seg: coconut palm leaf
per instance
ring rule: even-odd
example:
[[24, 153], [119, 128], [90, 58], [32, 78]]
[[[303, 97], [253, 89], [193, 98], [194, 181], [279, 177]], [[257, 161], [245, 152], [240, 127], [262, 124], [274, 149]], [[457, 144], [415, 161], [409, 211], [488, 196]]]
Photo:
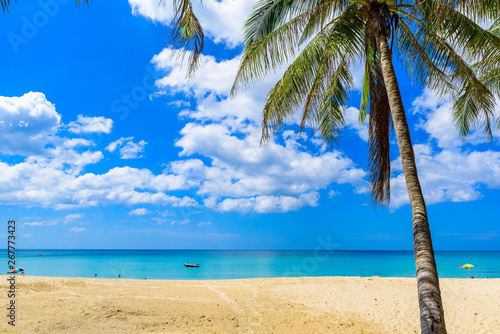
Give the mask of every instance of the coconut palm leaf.
[[[483, 22], [493, 20], [497, 18], [500, 11], [500, 3], [496, 0], [422, 0], [418, 1], [410, 1], [414, 3], [413, 8], [426, 9], [432, 9], [426, 13], [430, 16], [427, 16], [428, 20], [432, 16], [436, 18], [449, 12], [449, 9], [459, 12], [471, 18], [475, 21]], [[411, 2], [409, 1], [400, 1], [403, 2]]]
[[370, 69], [369, 64], [370, 63], [366, 62], [365, 67], [361, 96], [360, 108], [359, 119], [358, 119], [360, 123], [365, 123], [366, 121], [367, 116], [368, 112], [368, 105], [370, 98]]
[[[330, 9], [332, 0], [328, 2], [305, 10], [286, 23], [272, 30], [270, 26], [266, 24], [273, 15], [271, 10], [265, 6], [259, 7], [257, 13], [249, 18], [245, 25], [250, 32], [257, 31], [256, 33], [250, 33], [245, 36], [245, 41], [246, 47], [243, 54], [241, 63], [231, 93], [234, 96], [240, 88], [250, 85], [259, 79], [267, 75], [269, 71], [273, 70], [287, 62], [296, 52], [309, 22], [322, 15]], [[275, 10], [279, 4], [286, 8], [285, 12], [289, 11], [289, 6], [285, 7], [282, 2], [277, 2], [274, 6], [270, 6]], [[268, 32], [262, 38], [256, 39], [261, 33]]]
[[[263, 140], [267, 140], [271, 134], [270, 129], [277, 131], [293, 112], [303, 108], [302, 127], [306, 124], [307, 120], [317, 124], [318, 118], [315, 113], [321, 106], [338, 104], [338, 108], [343, 108], [342, 102], [346, 103], [342, 90], [348, 91], [352, 85], [352, 80], [349, 73], [345, 73], [343, 69], [359, 51], [362, 45], [361, 34], [362, 26], [357, 12], [358, 8], [354, 6], [346, 9], [341, 17], [343, 18], [317, 34], [289, 67], [279, 82], [272, 88], [267, 97], [264, 109], [263, 128]], [[324, 140], [328, 142], [335, 141], [337, 131], [332, 127], [328, 132], [326, 124], [332, 126], [337, 123], [331, 120], [326, 122], [327, 117], [323, 117], [321, 132], [331, 134]], [[333, 95], [323, 95], [328, 91], [335, 92], [335, 101], [324, 102]], [[249, 64], [242, 61], [240, 70], [244, 71]], [[343, 124], [343, 120], [339, 120], [339, 124]]]
[[[201, 55], [204, 48], [204, 33], [200, 23], [193, 10], [192, 1], [190, 0], [172, 0], [174, 11], [174, 17], [171, 22], [170, 27], [170, 43], [173, 47], [173, 55], [182, 58], [189, 54], [187, 77], [192, 77], [199, 65]], [[165, 0], [160, 0], [160, 4]]]
[[[0, 4], [2, 8], [3, 13], [6, 14], [4, 13], [8, 12], [10, 5], [10, 0], [0, 0]], [[17, 2], [17, 0], [14, 1]]]
[[[465, 59], [483, 55], [481, 66], [485, 67], [493, 63], [484, 59], [494, 59], [499, 56], [500, 48], [500, 39], [477, 25], [460, 13], [454, 11], [450, 18], [450, 25], [455, 26], [454, 20], [470, 27], [470, 31], [459, 28], [464, 36], [457, 38], [449, 27], [443, 28], [441, 23], [433, 23], [432, 28], [411, 14], [397, 11], [411, 20], [415, 38], [428, 55], [437, 68], [449, 76], [454, 87], [453, 95], [454, 97], [453, 118], [460, 135], [465, 138], [469, 133], [472, 127], [482, 126], [487, 136], [491, 137], [491, 120], [494, 111], [495, 101], [493, 94], [478, 76], [479, 64], [477, 69], [473, 69]], [[448, 81], [439, 76], [439, 72], [434, 71], [435, 78], [428, 85], [442, 93], [449, 92]], [[422, 62], [408, 62], [408, 69], [418, 69], [422, 72]], [[451, 13], [448, 8], [439, 10], [445, 13]], [[415, 52], [408, 55], [407, 60], [416, 55]], [[429, 70], [434, 69], [426, 63], [425, 67]], [[403, 21], [401, 33], [406, 29]], [[463, 52], [464, 49], [473, 49], [474, 51]], [[456, 49], [461, 50], [461, 54], [457, 53]], [[433, 16], [431, 20], [437, 20]], [[413, 77], [410, 70], [409, 75]], [[441, 35], [439, 30], [443, 30]]]
[[443, 93], [451, 92], [452, 86], [449, 76], [442, 70], [438, 67], [444, 68], [435, 63], [435, 53], [431, 45], [422, 45], [410, 28], [405, 22], [405, 20], [400, 20], [399, 24], [399, 28], [396, 33], [396, 38], [397, 42], [395, 46], [398, 58], [412, 80], [424, 86], [428, 86], [434, 90]]

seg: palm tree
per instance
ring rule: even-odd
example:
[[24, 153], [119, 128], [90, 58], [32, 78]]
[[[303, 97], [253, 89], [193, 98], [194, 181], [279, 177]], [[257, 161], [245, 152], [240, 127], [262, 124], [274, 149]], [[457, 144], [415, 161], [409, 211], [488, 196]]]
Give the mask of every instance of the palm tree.
[[500, 18], [500, 2], [496, 0], [374, 0], [355, 1], [327, 0], [260, 0], [244, 25], [244, 39], [245, 47], [232, 91], [233, 96], [241, 89], [246, 88], [295, 57], [282, 77], [268, 93], [263, 111], [262, 138], [263, 144], [297, 112], [302, 114], [301, 130], [306, 126], [317, 127], [325, 142], [331, 144], [337, 142], [344, 124], [343, 111], [353, 84], [349, 66], [359, 60], [365, 64], [359, 119], [364, 122], [369, 111], [369, 175], [372, 201], [375, 206], [388, 204], [390, 199], [390, 175], [389, 136], [394, 127], [397, 140], [412, 211], [415, 258], [422, 333], [446, 333], [443, 308], [426, 207], [419, 180], [409, 129], [393, 63], [393, 51], [412, 80], [441, 94], [450, 94], [454, 97], [453, 119], [461, 135], [465, 137], [472, 126], [481, 125], [491, 137], [491, 123], [494, 119], [495, 94], [500, 95], [499, 72], [500, 38], [477, 24]]

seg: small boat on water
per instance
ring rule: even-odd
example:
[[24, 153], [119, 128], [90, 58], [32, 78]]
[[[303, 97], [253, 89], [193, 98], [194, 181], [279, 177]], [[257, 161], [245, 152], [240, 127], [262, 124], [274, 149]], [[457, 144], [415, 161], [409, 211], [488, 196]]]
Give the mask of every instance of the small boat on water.
[[185, 264], [187, 263], [183, 264], [186, 266], [184, 267], [200, 267], [200, 265], [196, 263], [194, 264]]

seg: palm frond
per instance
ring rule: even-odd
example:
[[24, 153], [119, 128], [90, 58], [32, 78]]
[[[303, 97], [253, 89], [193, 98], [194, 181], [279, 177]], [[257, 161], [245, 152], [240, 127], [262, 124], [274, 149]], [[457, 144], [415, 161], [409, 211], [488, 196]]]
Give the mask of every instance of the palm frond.
[[[275, 4], [273, 15], [269, 14], [270, 10], [266, 11], [262, 14], [254, 15], [260, 19], [252, 22], [253, 16], [249, 18], [245, 27], [246, 45], [232, 89], [231, 94], [234, 96], [240, 88], [253, 84], [257, 80], [266, 76], [270, 70], [275, 69], [286, 62], [295, 55], [300, 43], [301, 36], [308, 23], [318, 16], [324, 15], [332, 6], [331, 1], [327, 2], [311, 8], [298, 15], [286, 23], [275, 28], [276, 27], [263, 24], [267, 21], [262, 16], [269, 20], [268, 16], [278, 15], [277, 10], [278, 5]], [[287, 13], [288, 6], [281, 10]], [[261, 6], [260, 10], [267, 7]], [[263, 2], [273, 2], [271, 1], [260, 1]], [[268, 31], [272, 28], [276, 29]]]
[[[2, 8], [2, 10], [4, 14], [9, 11], [10, 5], [10, 0], [0, 0], [0, 4]], [[17, 0], [13, 0], [16, 2], [17, 2]]]
[[[451, 93], [455, 101], [452, 112], [455, 124], [462, 136], [466, 136], [474, 124], [482, 123], [487, 134], [491, 134], [495, 94], [500, 97], [500, 0], [405, 0], [383, 1], [368, 0], [350, 1], [318, 0], [260, 0], [245, 26], [245, 48], [232, 94], [242, 85], [253, 83], [289, 61], [293, 57], [297, 57], [267, 96], [263, 114], [262, 141], [266, 141], [301, 109], [301, 131], [306, 125], [318, 128], [324, 140], [329, 143], [337, 142], [344, 123], [342, 112], [353, 83], [347, 66], [360, 59], [366, 64], [361, 95], [359, 122], [365, 122], [369, 114], [369, 177], [373, 205], [387, 205], [390, 200], [390, 134], [392, 130], [391, 112], [374, 34], [382, 32], [391, 42], [391, 52], [394, 48], [401, 63], [413, 81], [441, 93]], [[479, 23], [496, 20], [489, 30], [483, 29]], [[301, 53], [297, 55], [301, 42], [310, 41]]]
[[416, 2], [416, 8], [419, 10], [425, 10], [428, 19], [431, 17], [445, 19], [444, 15], [448, 14], [450, 10], [458, 12], [468, 17], [477, 22], [484, 22], [496, 19], [500, 14], [500, 2], [497, 0], [421, 0]]
[[370, 67], [370, 112], [368, 133], [369, 135], [369, 163], [368, 165], [372, 203], [376, 206], [378, 205], [387, 206], [390, 201], [390, 175], [391, 171], [390, 160], [390, 148], [391, 116], [388, 97], [385, 85], [383, 79], [382, 71], [379, 63], [373, 63], [369, 65]]
[[401, 19], [395, 35], [397, 55], [402, 65], [406, 70], [411, 79], [423, 86], [427, 86], [441, 94], [452, 92], [452, 85], [449, 78], [433, 61], [429, 55], [436, 55], [431, 44], [427, 43], [425, 47], [421, 45], [407, 24]]
[[[365, 53], [366, 57], [365, 74], [365, 80], [368, 80], [369, 110], [369, 125], [368, 129], [369, 141], [369, 157], [368, 166], [372, 204], [375, 206], [387, 206], [390, 201], [390, 175], [391, 169], [390, 162], [390, 134], [392, 127], [392, 120], [388, 95], [383, 76], [380, 60], [380, 55], [376, 45], [376, 39], [374, 34], [373, 25], [367, 23], [365, 37]], [[366, 110], [360, 111], [360, 118], [365, 117]]]
[[442, 5], [442, 1], [436, 0], [424, 0], [416, 8], [423, 9], [418, 14], [424, 18], [427, 30], [436, 33], [442, 38], [452, 43], [455, 49], [461, 50], [462, 56], [466, 59], [474, 59], [478, 57], [485, 58], [490, 57], [498, 53], [500, 49], [500, 38], [496, 36], [480, 26], [472, 19], [455, 9], [445, 5]]
[[[204, 45], [204, 33], [200, 23], [194, 13], [191, 0], [172, 0], [174, 9], [174, 17], [170, 25], [171, 30], [170, 37], [170, 43], [173, 47], [173, 56], [184, 58], [186, 54], [189, 54], [187, 77], [192, 77], [199, 65], [200, 57], [203, 51]], [[159, 0], [161, 4], [163, 0]]]
[[302, 127], [307, 120], [314, 121], [316, 117], [316, 112], [325, 100], [324, 94], [331, 85], [336, 72], [340, 76], [342, 85], [337, 84], [336, 88], [342, 86], [348, 91], [352, 84], [347, 75], [338, 68], [341, 59], [348, 64], [358, 52], [362, 44], [361, 36], [363, 23], [360, 19], [358, 10], [354, 5], [344, 12], [341, 19], [316, 35], [288, 68], [281, 79], [271, 90], [268, 94], [264, 109], [263, 132], [263, 142], [270, 138], [272, 132], [280, 128], [292, 113], [304, 106]]
[[[490, 90], [486, 87], [477, 75], [478, 71], [473, 69], [464, 58], [463, 54], [469, 54], [473, 51], [463, 52], [463, 48], [475, 48], [476, 52], [485, 59], [485, 54], [496, 58], [500, 49], [495, 46], [497, 42], [495, 36], [474, 24], [473, 30], [478, 32], [466, 34], [470, 37], [463, 37], [464, 42], [450, 36], [448, 27], [443, 35], [434, 26], [432, 28], [420, 21], [413, 19], [418, 24], [414, 34], [419, 43], [437, 68], [449, 75], [455, 90], [453, 94], [454, 104], [452, 111], [454, 122], [461, 136], [465, 137], [469, 134], [472, 127], [482, 125], [487, 135], [491, 134], [490, 121], [494, 108], [494, 97]], [[471, 20], [460, 17], [466, 25]], [[455, 51], [457, 47], [462, 51], [462, 55]], [[474, 35], [480, 35], [482, 38], [475, 38]], [[449, 42], [444, 36], [448, 36]], [[479, 43], [472, 46], [470, 44]]]
[[352, 77], [349, 71], [349, 64], [343, 56], [337, 68], [331, 77], [330, 83], [326, 90], [324, 90], [322, 103], [314, 110], [316, 125], [319, 130], [324, 142], [329, 145], [337, 143], [345, 124], [343, 117], [343, 112], [349, 98], [349, 90], [352, 85]]
[[492, 25], [489, 29], [489, 32], [498, 37], [500, 37], [500, 16]]
[[302, 35], [299, 41], [299, 45], [303, 44], [322, 29], [324, 28], [327, 21], [328, 20], [327, 24], [331, 24], [336, 21], [335, 15], [339, 15], [349, 6], [355, 5], [348, 2], [348, 1], [329, 0], [325, 0], [316, 7], [324, 10], [314, 11], [312, 14], [306, 26], [304, 27]]
[[[251, 43], [258, 40], [279, 28], [283, 24], [292, 18], [300, 15], [322, 4], [326, 0], [261, 0], [252, 8], [254, 9], [245, 23], [244, 28], [243, 38], [245, 46], [247, 46]], [[334, 2], [339, 0], [331, 0], [326, 2]]]
[[[305, 97], [310, 90], [313, 83], [317, 78], [317, 71], [325, 71], [325, 66], [324, 62], [329, 35], [326, 31], [317, 35], [306, 47], [292, 64], [288, 67], [283, 76], [274, 86], [267, 95], [263, 113], [263, 130], [262, 143], [266, 142], [271, 136], [273, 132], [278, 130], [288, 119], [291, 114], [302, 106]], [[328, 69], [333, 68], [329, 65]]]
[[368, 111], [368, 107], [370, 99], [370, 67], [368, 61], [366, 61], [362, 88], [361, 98], [358, 121], [361, 123], [365, 123], [366, 121]]

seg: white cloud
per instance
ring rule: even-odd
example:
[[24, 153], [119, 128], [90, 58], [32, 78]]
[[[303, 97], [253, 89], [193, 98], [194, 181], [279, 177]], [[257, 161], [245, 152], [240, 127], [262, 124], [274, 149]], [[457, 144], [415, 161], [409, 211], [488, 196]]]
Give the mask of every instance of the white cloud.
[[298, 197], [286, 196], [258, 196], [247, 198], [228, 198], [215, 205], [214, 209], [221, 211], [230, 211], [249, 212], [254, 211], [260, 213], [285, 212], [297, 210], [305, 206], [318, 206], [319, 194], [316, 192], [302, 194]]
[[[234, 99], [227, 99], [239, 58], [219, 62], [210, 57], [203, 57], [204, 65], [197, 74], [201, 80], [186, 82], [178, 61], [170, 57], [171, 50], [166, 49], [152, 60], [158, 68], [166, 71], [165, 77], [157, 81], [158, 87], [166, 93], [182, 92], [194, 96], [197, 103], [194, 110], [184, 110], [179, 115], [191, 119], [180, 132], [181, 136], [175, 145], [181, 148], [181, 156], [189, 157], [199, 155], [209, 159], [209, 163], [196, 159], [176, 162], [176, 175], [185, 177], [187, 183], [198, 189], [197, 194], [203, 196], [204, 205], [217, 211], [264, 212], [283, 212], [297, 210], [306, 205], [313, 206], [318, 204], [318, 190], [329, 188], [333, 184], [350, 183], [358, 194], [367, 192], [366, 172], [359, 168], [345, 155], [335, 150], [328, 152], [318, 137], [311, 138], [321, 148], [315, 153], [306, 147], [307, 135], [300, 138], [294, 130], [287, 130], [282, 133], [284, 145], [273, 142], [263, 149], [259, 145], [261, 130], [260, 125], [262, 105], [265, 95], [277, 78], [268, 78], [248, 92], [240, 94]], [[421, 153], [418, 162], [424, 191], [429, 203], [475, 200], [481, 196], [479, 189], [481, 185], [498, 188], [493, 180], [471, 175], [475, 173], [492, 175], [499, 164], [495, 157], [496, 152], [484, 153], [476, 152], [478, 158], [490, 159], [489, 170], [477, 170], [466, 178], [458, 176], [449, 151]], [[427, 91], [413, 103], [417, 113], [428, 111], [421, 127], [444, 148], [459, 147], [462, 143], [449, 118], [449, 101], [436, 99]], [[392, 209], [408, 203], [406, 189], [401, 171], [396, 167], [392, 183]], [[355, 131], [363, 141], [368, 141], [367, 125], [358, 123], [359, 109], [350, 106], [345, 113], [346, 128]], [[465, 165], [476, 155], [455, 150], [456, 159], [461, 159]], [[473, 143], [480, 143], [479, 135], [476, 131], [468, 140]], [[448, 170], [450, 175], [433, 175], [434, 171]], [[189, 164], [189, 168], [182, 169], [183, 163]], [[329, 194], [336, 194], [336, 189], [331, 189]]]
[[61, 166], [50, 159], [32, 160], [13, 165], [0, 162], [0, 203], [14, 205], [18, 204], [33, 205], [63, 209], [111, 204], [125, 204], [129, 205], [146, 204], [185, 206], [197, 205], [196, 201], [186, 196], [182, 198], [165, 194], [157, 189], [174, 190], [188, 187], [185, 183], [179, 182], [173, 177], [173, 184], [169, 184], [168, 178], [164, 178], [164, 174], [155, 175], [149, 170], [126, 167], [114, 168], [103, 174], [83, 173], [70, 169], [66, 170]]
[[193, 207], [198, 206], [198, 202], [195, 200], [187, 196], [185, 196], [179, 200], [172, 203], [172, 206], [177, 207]]
[[[57, 129], [60, 117], [55, 111], [52, 104], [46, 100], [42, 93], [29, 93], [20, 98], [10, 98], [0, 97], [2, 123], [5, 131], [0, 134], [8, 138], [30, 138], [29, 134], [35, 135], [29, 144], [22, 148], [23, 152], [28, 155], [22, 162], [15, 164], [0, 162], [0, 203], [5, 204], [35, 205], [45, 207], [53, 207], [58, 209], [104, 205], [110, 203], [134, 205], [132, 204], [148, 203], [161, 205], [196, 206], [198, 202], [186, 196], [181, 198], [165, 194], [163, 191], [190, 188], [184, 177], [165, 174], [154, 175], [151, 171], [125, 167], [113, 169], [103, 174], [82, 173], [86, 166], [99, 162], [104, 157], [100, 151], [88, 151], [78, 152], [72, 149], [76, 146], [90, 146], [92, 142], [79, 138], [70, 139], [57, 137]], [[40, 141], [38, 136], [47, 136], [51, 134], [53, 145], [47, 148], [39, 147], [39, 154], [29, 154], [29, 150]], [[122, 156], [127, 157], [138, 156], [146, 142], [136, 144], [123, 146]], [[14, 118], [18, 124], [26, 124], [27, 133], [21, 134], [14, 125]], [[34, 222], [29, 224], [36, 225], [57, 224], [57, 220], [53, 222]], [[11, 149], [15, 147], [8, 140], [1, 143], [8, 144]], [[1, 153], [8, 154], [9, 150], [2, 147]], [[77, 218], [75, 214], [64, 221]], [[33, 122], [37, 116], [40, 122]]]
[[369, 120], [369, 116], [367, 116], [367, 120], [363, 124], [359, 122], [359, 109], [354, 107], [350, 107], [345, 110], [344, 117], [345, 123], [347, 127], [356, 131], [358, 135], [363, 141], [368, 142], [369, 138], [368, 133], [368, 127], [367, 125]]
[[122, 145], [125, 140], [132, 140], [133, 138], [134, 137], [125, 138], [123, 137], [119, 139], [115, 141], [114, 141], [108, 145], [105, 149], [111, 153], [113, 153], [118, 147]]
[[[500, 189], [500, 152], [488, 150], [483, 152], [477, 151], [442, 150], [438, 153], [434, 152], [429, 144], [414, 145], [419, 176], [426, 203], [430, 204], [450, 201], [455, 202], [464, 202], [477, 200], [482, 197], [481, 188], [486, 187], [490, 189]], [[391, 208], [395, 209], [409, 203], [404, 177], [402, 170], [400, 157], [391, 164], [396, 175], [391, 180]]]
[[332, 189], [333, 190], [330, 190], [328, 194], [329, 198], [332, 198], [339, 195], [341, 193], [338, 191], [336, 191]]
[[191, 106], [190, 102], [182, 100], [177, 100], [169, 102], [168, 101], [167, 105], [172, 105], [178, 108], [183, 107], [189, 107]]
[[181, 220], [171, 221], [170, 225], [185, 225], [190, 223], [190, 220], [188, 219], [184, 219], [186, 220]]
[[172, 93], [181, 92], [188, 94], [193, 94], [196, 96], [200, 96], [209, 91], [213, 93], [227, 95], [231, 88], [239, 63], [239, 58], [235, 58], [227, 60], [218, 61], [212, 56], [202, 55], [200, 61], [202, 66], [196, 75], [196, 79], [188, 81], [185, 76], [185, 69], [182, 68], [182, 60], [177, 57], [172, 57], [174, 51], [166, 47], [163, 51], [153, 57], [152, 62], [157, 70], [163, 71], [167, 73], [164, 77], [157, 80], [156, 83], [157, 87], [163, 90], [168, 90]]
[[[63, 138], [58, 136], [57, 132], [60, 127], [60, 116], [43, 94], [31, 92], [20, 97], [9, 98], [0, 96], [0, 125], [2, 129], [0, 136], [0, 154], [23, 154], [27, 157], [19, 163], [11, 164], [0, 161], [0, 204], [31, 205], [64, 209], [111, 204], [122, 204], [133, 205], [146, 203], [151, 204], [181, 206], [197, 206], [198, 202], [187, 196], [179, 197], [167, 195], [165, 191], [190, 189], [192, 182], [181, 176], [171, 174], [167, 172], [156, 175], [146, 169], [138, 169], [126, 167], [112, 169], [102, 174], [84, 173], [85, 167], [98, 162], [103, 158], [102, 152], [87, 150], [82, 152], [81, 147], [91, 147], [95, 144], [86, 138]], [[101, 117], [87, 117], [80, 115], [77, 122], [69, 126], [76, 132], [105, 132], [110, 130], [112, 121]], [[132, 137], [120, 139], [120, 155], [124, 158], [139, 157], [147, 142], [134, 143]], [[38, 221], [27, 223], [33, 225], [50, 225], [79, 219], [81, 214], [71, 214], [67, 217], [45, 222]], [[52, 144], [44, 148], [46, 142]]]
[[53, 104], [46, 100], [45, 95], [41, 93], [29, 92], [20, 97], [6, 97], [0, 96], [0, 152], [4, 154], [13, 155], [19, 154], [25, 156], [33, 154], [42, 154], [45, 145], [49, 142], [51, 136], [56, 133], [60, 125], [61, 116], [56, 112]]
[[[448, 97], [439, 97], [429, 89], [425, 89], [422, 95], [416, 98], [413, 103], [414, 113], [421, 115], [423, 118], [417, 127], [427, 132], [431, 138], [436, 140], [439, 148], [457, 148], [467, 143], [475, 145], [487, 142], [486, 138], [480, 129], [473, 129], [472, 133], [465, 140], [460, 138], [458, 130], [453, 124], [452, 111], [453, 101]], [[494, 134], [498, 141], [500, 137], [500, 130], [495, 130], [496, 126], [493, 124]], [[496, 115], [500, 114], [500, 110], [498, 110]]]
[[134, 159], [144, 157], [140, 154], [144, 151], [145, 145], [148, 143], [142, 140], [138, 143], [133, 143], [133, 137], [125, 138], [123, 137], [109, 144], [105, 149], [112, 153], [118, 148], [119, 148], [120, 157], [123, 159]]
[[64, 140], [63, 145], [63, 147], [68, 148], [80, 147], [95, 146], [95, 143], [89, 140], [81, 138], [71, 138], [73, 139], [68, 139]]
[[199, 154], [212, 159], [212, 164], [192, 171], [193, 177], [202, 180], [198, 193], [211, 195], [236, 196], [273, 195], [277, 194], [296, 195], [313, 190], [324, 188], [331, 183], [350, 183], [358, 187], [363, 187], [365, 172], [355, 166], [353, 162], [338, 151], [333, 151], [320, 154], [312, 154], [302, 150], [294, 141], [288, 139], [288, 145], [284, 146], [273, 143], [263, 149], [259, 145], [260, 131], [252, 127], [246, 137], [240, 138], [221, 124], [201, 124], [189, 123], [181, 132], [182, 137], [175, 145], [182, 148], [181, 155], [189, 156]]
[[166, 223], [166, 219], [165, 218], [161, 218], [155, 217], [151, 219], [155, 221], [156, 221], [156, 225], [162, 225], [165, 221]]
[[[257, 1], [255, 0], [225, 0], [221, 1], [213, 0], [204, 0], [202, 4], [198, 1], [193, 1], [194, 11], [200, 22], [204, 30], [205, 34], [217, 43], [223, 43], [229, 47], [235, 47], [242, 42], [242, 28], [244, 23], [251, 12], [252, 8]], [[162, 2], [165, 4], [159, 6], [157, 0], [129, 0], [133, 15], [141, 15], [150, 19], [155, 22], [159, 22], [168, 25], [172, 19], [173, 15], [172, 6], [170, 2]]]
[[69, 222], [73, 221], [78, 220], [84, 217], [85, 214], [84, 214], [78, 213], [80, 214], [68, 214], [64, 219], [64, 221]]
[[124, 146], [120, 148], [120, 157], [123, 159], [134, 159], [143, 157], [141, 154], [144, 150], [145, 145], [148, 143], [143, 140], [142, 139], [139, 143], [135, 143], [131, 141], [127, 142]]
[[59, 223], [58, 220], [51, 220], [47, 221], [37, 221], [28, 223], [24, 223], [23, 225], [32, 226], [51, 226], [56, 225]]
[[[276, 81], [279, 74], [266, 79], [247, 92], [240, 93], [233, 100], [228, 97], [238, 66], [239, 58], [219, 61], [209, 56], [202, 56], [203, 65], [197, 73], [196, 80], [186, 81], [178, 59], [172, 58], [170, 49], [166, 49], [152, 59], [157, 69], [164, 70], [166, 75], [157, 81], [157, 86], [165, 93], [181, 92], [194, 96], [197, 102], [195, 110], [184, 110], [179, 115], [191, 119], [180, 132], [181, 136], [174, 145], [182, 149], [180, 155], [184, 157], [199, 155], [209, 159], [210, 163], [205, 163], [198, 159], [191, 159], [171, 163], [172, 172], [178, 176], [183, 176], [189, 186], [198, 188], [197, 194], [205, 197], [204, 202], [205, 206], [221, 211], [283, 212], [298, 209], [306, 205], [317, 205], [318, 195], [317, 190], [324, 189], [332, 183], [352, 183], [360, 193], [368, 185], [364, 179], [366, 173], [340, 152], [335, 150], [326, 153], [326, 147], [321, 147], [319, 152], [310, 153], [305, 147], [306, 135], [299, 136], [295, 131], [290, 130], [283, 132], [284, 146], [272, 141], [264, 150], [260, 145], [261, 130], [260, 125], [262, 109], [265, 95]], [[348, 125], [361, 131], [364, 127], [358, 126], [357, 119]]]
[[85, 228], [81, 228], [73, 227], [69, 230], [73, 233], [80, 233], [86, 230]]
[[77, 120], [68, 124], [68, 131], [76, 134], [89, 133], [103, 133], [110, 134], [113, 123], [113, 120], [103, 117], [89, 117], [81, 115], [78, 115]]
[[167, 8], [167, 1], [165, 1], [161, 4], [156, 0], [129, 0], [129, 3], [132, 9], [132, 14], [138, 16], [136, 15], [141, 15], [150, 19], [155, 22], [160, 22], [167, 23], [172, 19], [173, 15], [173, 11], [170, 5]]
[[129, 213], [129, 215], [140, 216], [146, 215], [151, 213], [150, 211], [145, 208], [136, 208], [138, 209], [131, 210]]

